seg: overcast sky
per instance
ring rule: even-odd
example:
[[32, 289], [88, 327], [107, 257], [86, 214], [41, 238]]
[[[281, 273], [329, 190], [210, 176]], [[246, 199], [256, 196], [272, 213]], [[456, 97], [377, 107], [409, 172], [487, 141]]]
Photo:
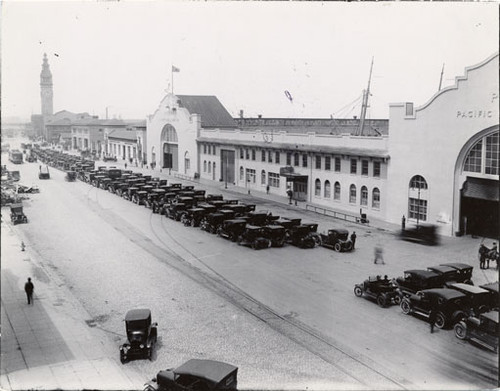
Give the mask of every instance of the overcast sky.
[[477, 64], [498, 51], [499, 7], [496, 3], [396, 3], [246, 2], [89, 1], [25, 2], [3, 1], [2, 9], [2, 116], [19, 116], [25, 118], [41, 112], [39, 82], [43, 53], [47, 53], [54, 83], [54, 110], [86, 111], [104, 118], [108, 106], [109, 117], [142, 118], [153, 113], [171, 84], [171, 66], [176, 66], [181, 71], [174, 74], [174, 93], [188, 95], [216, 95], [232, 115], [237, 116], [241, 108], [246, 116], [285, 117], [351, 117], [360, 113], [359, 99], [367, 85], [372, 56], [374, 60], [369, 118], [388, 118], [388, 106], [390, 102], [413, 101], [418, 106], [425, 103], [437, 91], [442, 67], [445, 62], [443, 87], [452, 84], [456, 76], [463, 75], [465, 67]]

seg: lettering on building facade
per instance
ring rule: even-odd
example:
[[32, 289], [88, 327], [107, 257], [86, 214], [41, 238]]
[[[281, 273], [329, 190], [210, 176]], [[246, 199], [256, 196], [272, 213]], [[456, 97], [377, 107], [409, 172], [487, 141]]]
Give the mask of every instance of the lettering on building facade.
[[459, 118], [491, 118], [493, 114], [493, 110], [465, 110], [463, 111], [457, 110], [457, 114], [456, 117]]

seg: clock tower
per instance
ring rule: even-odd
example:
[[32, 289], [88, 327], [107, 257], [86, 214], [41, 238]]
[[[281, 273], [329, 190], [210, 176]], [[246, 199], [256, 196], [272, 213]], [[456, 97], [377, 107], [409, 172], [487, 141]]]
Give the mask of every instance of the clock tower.
[[44, 116], [51, 116], [53, 113], [53, 92], [52, 75], [50, 70], [46, 53], [44, 55], [41, 74], [40, 75], [41, 99], [41, 114]]

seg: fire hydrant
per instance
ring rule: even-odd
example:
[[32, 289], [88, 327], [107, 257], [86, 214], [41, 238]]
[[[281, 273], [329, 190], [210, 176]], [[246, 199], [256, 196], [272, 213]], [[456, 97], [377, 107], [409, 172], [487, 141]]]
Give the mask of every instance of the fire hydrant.
[[25, 251], [25, 245], [23, 241], [22, 240], [21, 247], [21, 251]]

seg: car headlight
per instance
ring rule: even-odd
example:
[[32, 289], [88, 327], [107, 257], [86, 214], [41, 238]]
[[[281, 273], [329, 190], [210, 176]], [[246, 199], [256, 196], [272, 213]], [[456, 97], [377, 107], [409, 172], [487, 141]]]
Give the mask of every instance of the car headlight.
[[140, 348], [143, 349], [144, 348], [144, 344], [140, 344]]

